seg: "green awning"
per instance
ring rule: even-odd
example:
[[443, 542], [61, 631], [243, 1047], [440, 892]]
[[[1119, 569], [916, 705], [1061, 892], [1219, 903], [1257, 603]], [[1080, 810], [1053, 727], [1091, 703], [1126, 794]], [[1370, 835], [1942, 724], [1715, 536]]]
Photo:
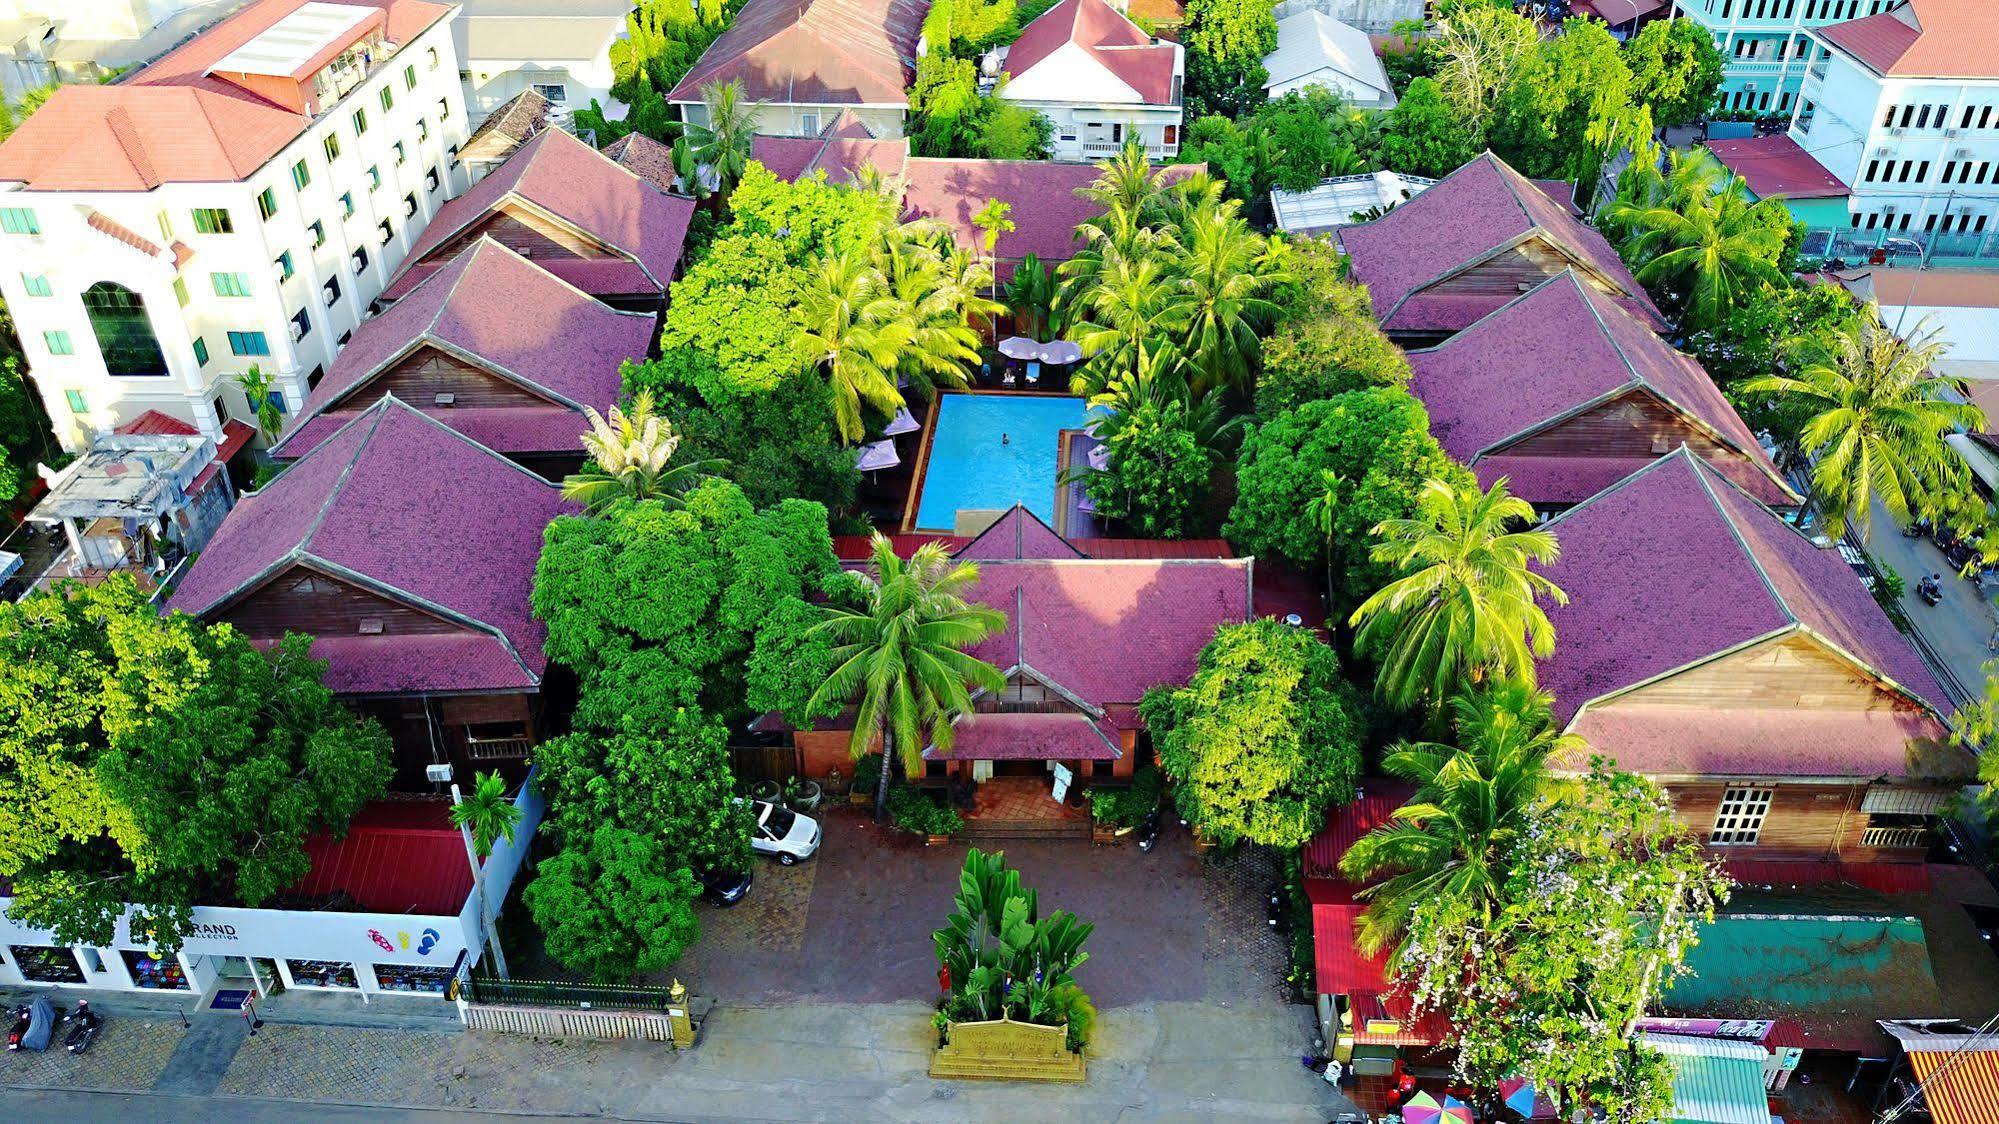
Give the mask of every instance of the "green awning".
[[1726, 1040], [1647, 1034], [1643, 1041], [1666, 1055], [1675, 1068], [1672, 1124], [1772, 1124], [1762, 1075], [1767, 1052], [1758, 1044]]

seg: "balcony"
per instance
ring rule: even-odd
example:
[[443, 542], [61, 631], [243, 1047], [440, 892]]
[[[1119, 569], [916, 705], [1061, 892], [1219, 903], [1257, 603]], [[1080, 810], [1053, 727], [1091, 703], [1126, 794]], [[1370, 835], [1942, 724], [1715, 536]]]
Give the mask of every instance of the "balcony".
[[492, 760], [518, 760], [527, 756], [535, 743], [532, 738], [524, 735], [505, 737], [480, 737], [467, 735], [467, 755], [470, 759], [479, 761]]
[[1914, 848], [1927, 846], [1927, 828], [1922, 826], [1897, 826], [1893, 827], [1868, 827], [1863, 834], [1862, 846], [1872, 848]]

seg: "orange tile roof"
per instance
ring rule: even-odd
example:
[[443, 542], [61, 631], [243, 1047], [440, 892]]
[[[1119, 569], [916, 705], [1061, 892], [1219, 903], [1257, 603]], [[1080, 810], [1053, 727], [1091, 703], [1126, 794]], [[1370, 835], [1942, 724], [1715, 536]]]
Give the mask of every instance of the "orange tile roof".
[[1886, 12], [1821, 28], [1815, 34], [1881, 75], [1898, 77], [1999, 78], [1999, 7], [1986, 0], [1911, 0]]
[[[260, 0], [116, 85], [65, 85], [0, 148], [0, 182], [20, 182], [30, 191], [146, 191], [168, 182], [234, 182], [250, 176], [311, 124], [311, 119], [208, 72], [215, 64], [309, 0]], [[382, 10], [389, 42], [402, 45], [448, 15], [450, 7], [427, 0], [319, 0]]]

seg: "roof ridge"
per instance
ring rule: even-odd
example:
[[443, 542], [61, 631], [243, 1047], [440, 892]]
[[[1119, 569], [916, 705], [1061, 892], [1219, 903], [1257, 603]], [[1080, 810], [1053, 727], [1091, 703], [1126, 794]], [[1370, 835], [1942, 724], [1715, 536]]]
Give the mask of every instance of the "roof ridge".
[[1784, 616], [1795, 627], [1802, 627], [1803, 621], [1779, 590], [1733, 516], [1715, 492], [1703, 469], [1702, 459], [1694, 454], [1683, 442], [1670, 457], [1684, 451], [1697, 481], [1716, 512], [1720, 515], [1743, 554]]
[[[1456, 333], [1427, 347], [1405, 349], [1409, 354], [1439, 352], [1452, 345], [1482, 325], [1535, 296], [1550, 285], [1560, 280], [1559, 274], [1534, 285], [1527, 292], [1517, 294], [1498, 307], [1474, 320]], [[1411, 294], [1442, 279], [1443, 274], [1412, 289]], [[1564, 269], [1563, 273], [1573, 273], [1573, 265]]]
[[[297, 542], [286, 554], [294, 557], [309, 550], [309, 545], [319, 530], [362, 455], [372, 440], [386, 412], [385, 405], [393, 396], [385, 396], [383, 400], [358, 413], [355, 419], [340, 429], [366, 421], [368, 426], [330, 487], [318, 510]], [[339, 436], [339, 429], [327, 441]], [[327, 443], [323, 441], [314, 451]]]

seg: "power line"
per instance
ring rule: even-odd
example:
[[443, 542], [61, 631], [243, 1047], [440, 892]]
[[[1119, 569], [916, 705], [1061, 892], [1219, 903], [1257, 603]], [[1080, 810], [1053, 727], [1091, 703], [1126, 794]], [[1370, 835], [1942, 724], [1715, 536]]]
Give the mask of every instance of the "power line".
[[1952, 1068], [1974, 1053], [1983, 1052], [1986, 1040], [1999, 1041], [1999, 1033], [1994, 1033], [1994, 1027], [1999, 1025], [1999, 1013], [1995, 1013], [1945, 1057], [1928, 1076], [1920, 1081], [1903, 1100], [1880, 1116], [1877, 1124], [1890, 1124], [1921, 1100], [1926, 1088], [1949, 1072]]

